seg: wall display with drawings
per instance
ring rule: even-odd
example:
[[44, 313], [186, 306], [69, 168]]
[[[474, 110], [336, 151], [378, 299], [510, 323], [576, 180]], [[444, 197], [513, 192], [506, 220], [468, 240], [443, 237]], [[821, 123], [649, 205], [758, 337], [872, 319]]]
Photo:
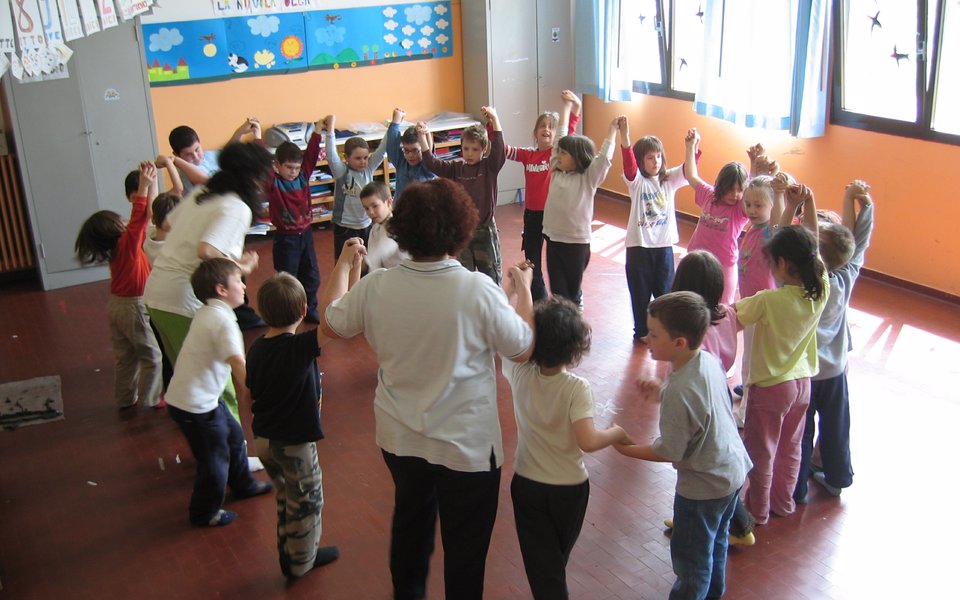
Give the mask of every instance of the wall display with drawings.
[[272, 14], [261, 14], [199, 20], [145, 23], [141, 25], [147, 60], [148, 75], [151, 86], [175, 85], [269, 74], [278, 74], [315, 69], [353, 68], [409, 60], [453, 56], [449, 1], [298, 12], [283, 11]]
[[65, 43], [118, 24], [118, 13], [125, 20], [129, 20], [151, 9], [155, 0], [0, 0], [0, 77], [10, 68], [13, 77], [22, 83], [64, 78], [70, 76], [66, 66], [73, 52]]

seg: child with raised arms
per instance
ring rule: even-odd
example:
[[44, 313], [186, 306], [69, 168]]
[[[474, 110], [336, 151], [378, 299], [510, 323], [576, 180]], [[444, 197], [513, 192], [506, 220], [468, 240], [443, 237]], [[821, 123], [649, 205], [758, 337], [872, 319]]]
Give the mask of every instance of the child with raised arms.
[[381, 165], [387, 149], [387, 137], [383, 139], [377, 149], [371, 153], [367, 142], [359, 136], [348, 138], [344, 144], [344, 159], [341, 159], [336, 147], [335, 115], [329, 115], [319, 124], [326, 130], [326, 157], [335, 180], [333, 213], [332, 218], [334, 234], [334, 260], [339, 259], [345, 240], [359, 236], [367, 244], [371, 224], [371, 220], [366, 214], [360, 200], [360, 193], [364, 186], [373, 180], [373, 174]]
[[686, 250], [705, 249], [714, 254], [723, 266], [725, 284], [722, 299], [724, 304], [732, 304], [736, 295], [737, 285], [738, 239], [749, 220], [742, 204], [743, 191], [747, 178], [747, 171], [740, 162], [729, 162], [722, 167], [713, 186], [700, 179], [694, 157], [699, 149], [700, 135], [696, 128], [691, 128], [685, 137], [686, 159], [684, 166], [684, 175], [695, 190], [695, 200], [702, 212]]
[[615, 118], [598, 153], [592, 140], [582, 135], [566, 134], [573, 103], [569, 98], [573, 92], [565, 91], [558, 132], [555, 140], [550, 164], [551, 172], [546, 204], [543, 217], [543, 235], [547, 242], [546, 260], [552, 295], [566, 298], [583, 307], [581, 283], [584, 273], [590, 261], [590, 244], [596, 191], [610, 169], [614, 142], [617, 130]]
[[270, 220], [275, 229], [273, 236], [273, 264], [275, 271], [291, 273], [303, 284], [307, 297], [307, 313], [304, 320], [311, 323], [319, 323], [316, 295], [321, 281], [314, 245], [312, 223], [313, 219], [310, 180], [320, 154], [323, 123], [318, 121], [304, 151], [292, 142], [283, 142], [276, 148], [274, 169], [264, 187], [269, 206]]
[[651, 297], [656, 298], [669, 292], [674, 277], [674, 262], [673, 245], [679, 241], [676, 219], [675, 196], [677, 190], [687, 185], [681, 165], [667, 169], [667, 160], [662, 142], [654, 136], [643, 136], [632, 145], [627, 117], [621, 115], [616, 121], [620, 139], [624, 177], [631, 200], [630, 214], [626, 229], [626, 258], [625, 271], [631, 302], [634, 324], [634, 341], [645, 342], [647, 334], [647, 310]]
[[490, 137], [482, 126], [474, 125], [465, 128], [461, 137], [462, 158], [443, 160], [436, 158], [431, 149], [430, 132], [425, 122], [417, 124], [424, 165], [434, 174], [460, 183], [470, 196], [479, 213], [479, 221], [474, 236], [458, 258], [462, 265], [469, 270], [475, 270], [488, 276], [499, 285], [502, 277], [501, 250], [495, 218], [498, 175], [505, 162], [505, 155], [502, 129], [496, 110], [492, 107], [485, 106], [479, 109], [493, 131]]
[[[547, 297], [542, 268], [543, 264], [543, 215], [549, 187], [551, 169], [550, 160], [559, 119], [559, 114], [552, 112], [543, 112], [537, 118], [533, 132], [535, 147], [521, 147], [505, 145], [506, 159], [518, 162], [524, 166], [525, 189], [522, 240], [522, 248], [525, 258], [533, 264], [533, 278], [531, 292], [535, 302]], [[571, 90], [564, 90], [561, 95], [562, 101], [570, 103], [572, 107], [567, 130], [567, 134], [575, 134], [580, 119], [581, 101]]]
[[419, 136], [415, 125], [408, 126], [401, 134], [400, 127], [406, 114], [402, 108], [395, 108], [387, 130], [386, 145], [386, 151], [389, 162], [396, 170], [395, 197], [399, 198], [408, 184], [435, 178], [434, 174], [427, 169], [422, 160], [422, 152], [419, 142]]
[[801, 464], [794, 499], [799, 502], [806, 502], [807, 480], [811, 475], [814, 440], [817, 430], [814, 419], [818, 415], [820, 452], [822, 461], [822, 471], [812, 476], [830, 495], [839, 496], [843, 489], [852, 485], [853, 477], [849, 440], [850, 415], [847, 379], [848, 352], [851, 345], [847, 315], [852, 291], [864, 262], [865, 251], [869, 245], [874, 223], [873, 204], [869, 186], [861, 180], [855, 180], [846, 186], [843, 202], [842, 224], [820, 224], [820, 251], [829, 274], [829, 293], [826, 305], [817, 326], [817, 346], [819, 371], [811, 380], [811, 399], [807, 412], [802, 444]]
[[88, 218], [82, 226], [75, 243], [75, 251], [82, 263], [109, 263], [111, 278], [107, 313], [111, 339], [115, 356], [114, 400], [120, 409], [132, 407], [141, 401], [148, 406], [158, 406], [161, 389], [161, 354], [142, 297], [151, 266], [143, 249], [149, 215], [148, 198], [155, 195], [157, 171], [154, 163], [146, 161], [139, 164], [139, 170], [128, 175], [125, 181], [127, 198], [131, 205], [130, 221], [125, 224], [119, 214], [108, 210], [99, 211]]
[[[739, 300], [735, 306], [739, 323], [744, 326], [755, 325], [748, 380], [744, 383], [749, 396], [744, 431], [744, 442], [755, 465], [749, 475], [745, 498], [746, 508], [758, 524], [766, 523], [771, 512], [781, 516], [791, 515], [795, 509], [794, 493], [800, 465], [803, 430], [810, 398], [810, 379], [818, 370], [816, 327], [829, 295], [828, 274], [818, 254], [816, 207], [813, 194], [806, 186], [794, 185], [787, 189], [780, 229], [773, 237], [767, 247], [774, 274], [783, 287], [760, 291], [756, 295]], [[804, 207], [804, 226], [788, 225], [800, 204]]]
[[[518, 433], [515, 468], [511, 489], [516, 525], [524, 566], [533, 596], [537, 600], [567, 599], [566, 565], [581, 529], [589, 497], [589, 480], [583, 457], [583, 452], [594, 452], [617, 442], [628, 443], [629, 439], [619, 425], [597, 430], [594, 423], [594, 401], [589, 382], [566, 369], [576, 365], [590, 348], [591, 330], [573, 303], [563, 298], [554, 297], [535, 304], [533, 319], [535, 342], [532, 356], [528, 362], [518, 363], [503, 357], [502, 370], [512, 389]], [[515, 287], [526, 284], [531, 266], [527, 263], [511, 269], [505, 278], [504, 288], [509, 297], [514, 295]]]

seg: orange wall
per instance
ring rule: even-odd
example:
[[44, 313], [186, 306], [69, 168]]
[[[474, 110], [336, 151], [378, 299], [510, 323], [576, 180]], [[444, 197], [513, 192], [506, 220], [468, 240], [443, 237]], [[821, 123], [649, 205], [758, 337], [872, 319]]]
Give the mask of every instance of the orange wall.
[[389, 119], [394, 107], [405, 108], [410, 119], [441, 111], [462, 111], [464, 103], [460, 19], [460, 1], [452, 3], [451, 19], [454, 54], [450, 57], [364, 67], [309, 71], [295, 74], [254, 77], [202, 84], [150, 88], [160, 152], [170, 152], [166, 136], [172, 128], [186, 123], [196, 129], [206, 149], [220, 148], [244, 119], [253, 116], [258, 117], [265, 128], [277, 123], [296, 121], [314, 122], [327, 114], [335, 114], [340, 128], [351, 122], [368, 122]]
[[[868, 269], [960, 296], [960, 245], [957, 227], [960, 223], [960, 203], [949, 181], [960, 166], [960, 147], [829, 125], [824, 137], [800, 140], [783, 133], [742, 128], [720, 120], [694, 114], [690, 101], [639, 95], [630, 103], [605, 103], [589, 95], [584, 101], [584, 131], [592, 139], [599, 142], [606, 134], [610, 121], [620, 113], [628, 116], [633, 140], [642, 135], [657, 135], [664, 143], [670, 167], [683, 162], [683, 138], [688, 127], [697, 127], [701, 131], [703, 155], [698, 169], [703, 180], [712, 181], [725, 161], [738, 160], [747, 164], [746, 147], [760, 141], [783, 168], [815, 191], [818, 207], [839, 211], [844, 187], [851, 179], [862, 179], [870, 183], [877, 208], [876, 227], [865, 265]], [[626, 195], [618, 151], [612, 169], [602, 187]], [[689, 187], [678, 192], [678, 209], [689, 214], [699, 214]]]

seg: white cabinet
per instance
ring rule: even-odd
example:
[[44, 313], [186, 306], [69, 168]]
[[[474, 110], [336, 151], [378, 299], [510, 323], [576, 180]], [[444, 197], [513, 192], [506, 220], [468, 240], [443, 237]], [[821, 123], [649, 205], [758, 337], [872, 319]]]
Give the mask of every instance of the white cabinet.
[[32, 227], [38, 265], [44, 289], [52, 289], [109, 278], [107, 267], [82, 267], [74, 256], [74, 243], [81, 224], [91, 214], [102, 209], [114, 210], [126, 218], [131, 210], [122, 190], [125, 174], [137, 167], [138, 161], [155, 157], [157, 145], [142, 46], [137, 36], [139, 29], [133, 20], [70, 43], [75, 53], [68, 64], [70, 75], [67, 79], [21, 84], [6, 76], [4, 82], [27, 207]]
[[[462, 22], [465, 110], [479, 119], [481, 105], [492, 105], [497, 109], [504, 131], [505, 142], [510, 145], [528, 146], [533, 143], [532, 133], [537, 116], [544, 110], [558, 111], [560, 107], [560, 91], [573, 87], [574, 75], [571, 5], [568, 0], [465, 0], [462, 4]], [[502, 204], [517, 200], [517, 191], [524, 187], [522, 166], [509, 160], [498, 179], [499, 195], [498, 202]]]

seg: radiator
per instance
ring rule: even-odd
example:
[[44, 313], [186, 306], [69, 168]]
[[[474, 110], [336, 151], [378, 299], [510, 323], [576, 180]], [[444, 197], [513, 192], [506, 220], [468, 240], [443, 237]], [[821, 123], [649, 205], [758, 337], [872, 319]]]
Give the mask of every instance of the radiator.
[[34, 256], [23, 202], [15, 156], [7, 154], [0, 157], [0, 274], [34, 268]]

